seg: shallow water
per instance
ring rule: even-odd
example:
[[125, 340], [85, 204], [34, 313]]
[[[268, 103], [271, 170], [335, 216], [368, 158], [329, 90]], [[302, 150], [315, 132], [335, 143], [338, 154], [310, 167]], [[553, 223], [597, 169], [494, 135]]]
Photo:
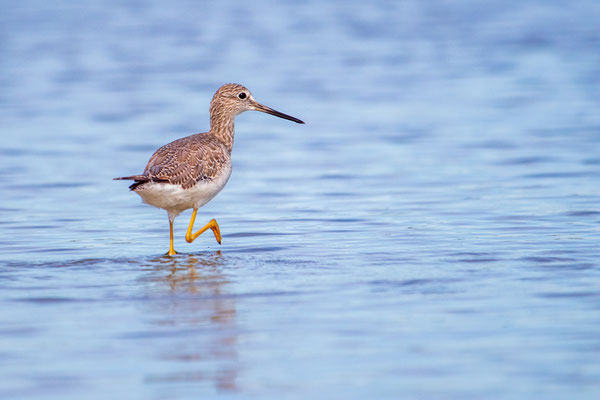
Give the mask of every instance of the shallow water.
[[[600, 52], [600, 5], [592, 0], [571, 4], [541, 1], [516, 2], [410, 2], [281, 3], [259, 2], [209, 5], [121, 2], [73, 4], [35, 1], [4, 4], [0, 20], [0, 120], [3, 132], [0, 148], [0, 308], [0, 398], [78, 399], [289, 398], [359, 399], [414, 398], [598, 398], [600, 394]], [[167, 257], [168, 227], [166, 212], [145, 205], [114, 177], [140, 172], [154, 149], [176, 138], [208, 129], [208, 102], [219, 84], [232, 81], [248, 85], [258, 101], [307, 121], [305, 127], [255, 112], [237, 117], [233, 175], [226, 189], [198, 213], [197, 225], [217, 217], [224, 237], [220, 247], [208, 233], [189, 245], [183, 239], [190, 211], [176, 219], [176, 257]]]

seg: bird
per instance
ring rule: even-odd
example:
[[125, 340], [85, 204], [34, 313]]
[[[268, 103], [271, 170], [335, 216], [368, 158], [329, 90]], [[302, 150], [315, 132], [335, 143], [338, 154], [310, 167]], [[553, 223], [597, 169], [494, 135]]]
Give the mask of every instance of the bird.
[[175, 218], [186, 209], [193, 209], [185, 238], [188, 243], [192, 243], [197, 237], [209, 229], [213, 231], [216, 241], [221, 244], [220, 228], [215, 218], [211, 220], [203, 227], [193, 234], [193, 229], [198, 209], [214, 198], [226, 186], [232, 171], [231, 155], [234, 141], [234, 121], [236, 116], [246, 111], [252, 110], [259, 111], [301, 124], [305, 124], [302, 120], [280, 112], [257, 102], [247, 88], [239, 84], [231, 83], [221, 86], [215, 93], [210, 104], [210, 128], [208, 132], [194, 134], [173, 141], [159, 148], [150, 158], [142, 174], [114, 178], [114, 180], [134, 180], [129, 189], [139, 195], [144, 203], [166, 210], [169, 218], [170, 242], [169, 249], [166, 255], [172, 256], [176, 254], [173, 243], [173, 227]]

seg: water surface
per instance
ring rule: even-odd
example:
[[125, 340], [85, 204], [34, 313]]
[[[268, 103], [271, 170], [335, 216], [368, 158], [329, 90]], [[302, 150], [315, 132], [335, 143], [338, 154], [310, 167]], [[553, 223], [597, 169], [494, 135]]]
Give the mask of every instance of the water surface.
[[[439, 1], [321, 3], [265, 2], [219, 4], [112, 2], [5, 3], [0, 20], [0, 118], [3, 133], [0, 148], [0, 398], [82, 399], [287, 398], [360, 399], [519, 398], [594, 399], [600, 397], [600, 112], [599, 5], [595, 2], [500, 1], [451, 3]], [[246, 113], [237, 118], [233, 174], [226, 189], [198, 213], [197, 224], [217, 218], [224, 237], [220, 247], [208, 233], [189, 245], [184, 239], [190, 211], [176, 219], [176, 257], [168, 257], [167, 213], [142, 204], [116, 177], [140, 172], [155, 148], [173, 139], [208, 129], [208, 103], [216, 88], [227, 81], [247, 85], [258, 101], [307, 121], [305, 127], [259, 113]]]

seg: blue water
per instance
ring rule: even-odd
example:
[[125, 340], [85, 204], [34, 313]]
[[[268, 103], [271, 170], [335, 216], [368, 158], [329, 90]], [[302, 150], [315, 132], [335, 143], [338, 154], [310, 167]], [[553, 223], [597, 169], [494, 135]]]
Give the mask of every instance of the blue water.
[[[600, 398], [600, 14], [598, 1], [476, 1], [271, 2], [233, 2], [3, 2], [0, 17], [0, 349], [0, 399], [208, 399], [595, 399]], [[175, 220], [177, 257], [168, 257], [168, 220], [165, 212], [148, 206], [113, 177], [140, 173], [152, 152], [164, 143], [208, 128], [208, 104], [216, 88], [229, 81], [245, 84], [259, 102], [307, 121], [303, 126], [252, 111], [237, 117], [233, 175], [224, 191], [198, 213], [198, 226], [216, 217], [224, 237], [220, 246], [208, 232], [191, 245], [183, 240], [190, 211]]]

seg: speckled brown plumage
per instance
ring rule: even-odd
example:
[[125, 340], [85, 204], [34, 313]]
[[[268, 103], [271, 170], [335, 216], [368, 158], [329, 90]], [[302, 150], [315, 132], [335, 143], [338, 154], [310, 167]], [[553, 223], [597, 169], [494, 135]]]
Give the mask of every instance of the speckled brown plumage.
[[215, 179], [224, 166], [231, 162], [230, 158], [234, 139], [234, 120], [235, 116], [245, 111], [253, 109], [274, 115], [300, 123], [304, 123], [295, 118], [269, 108], [254, 101], [248, 89], [238, 84], [226, 84], [219, 88], [211, 100], [210, 109], [210, 130], [205, 133], [196, 134], [176, 140], [158, 149], [151, 157], [143, 173], [138, 175], [116, 178], [118, 180], [135, 180], [129, 189], [134, 190], [143, 189], [143, 185], [148, 182], [167, 183], [180, 185], [185, 189], [189, 189], [199, 182]]
[[211, 180], [215, 178], [230, 159], [230, 154], [223, 143], [209, 132], [193, 135], [176, 140], [158, 149], [152, 156], [142, 174], [123, 178], [136, 180], [129, 188], [136, 190], [143, 184], [150, 181], [159, 182], [166, 182], [180, 185], [185, 189], [190, 188], [200, 181]]
[[212, 230], [218, 243], [222, 243], [218, 223], [213, 219], [196, 233], [192, 233], [197, 210], [207, 203], [223, 189], [231, 174], [231, 154], [234, 138], [234, 120], [236, 115], [249, 110], [260, 111], [299, 123], [305, 123], [298, 119], [274, 110], [255, 101], [247, 88], [237, 84], [226, 84], [217, 90], [210, 104], [210, 130], [205, 133], [196, 134], [176, 140], [161, 147], [152, 155], [142, 174], [116, 178], [116, 180], [135, 180], [129, 188], [141, 196], [143, 202], [167, 211], [170, 225], [170, 246], [167, 255], [177, 254], [173, 247], [173, 220], [183, 211], [194, 208], [186, 236], [186, 241], [191, 242], [208, 229]]
[[131, 190], [143, 189], [143, 184], [149, 182], [161, 182], [181, 185], [185, 189], [190, 188], [200, 181], [211, 180], [215, 178], [230, 159], [234, 137], [234, 117], [245, 109], [241, 108], [238, 101], [233, 101], [242, 92], [250, 92], [244, 86], [236, 84], [228, 84], [223, 86], [214, 94], [210, 107], [210, 115], [211, 127], [209, 132], [196, 134], [178, 139], [158, 149], [152, 156], [142, 174], [125, 177], [115, 178], [136, 181], [130, 186]]

